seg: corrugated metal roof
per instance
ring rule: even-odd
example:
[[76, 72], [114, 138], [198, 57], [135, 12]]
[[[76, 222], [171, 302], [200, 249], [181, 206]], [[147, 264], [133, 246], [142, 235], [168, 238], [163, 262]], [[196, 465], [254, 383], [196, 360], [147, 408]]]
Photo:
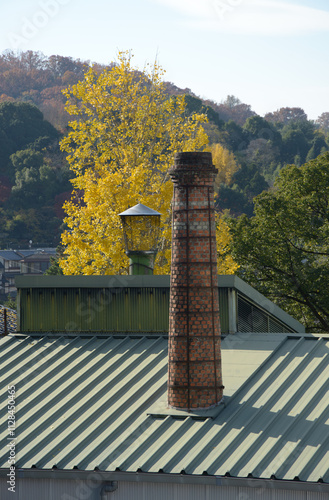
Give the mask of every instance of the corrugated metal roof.
[[[0, 340], [1, 358], [1, 388], [14, 383], [17, 393], [17, 467], [50, 469], [55, 465], [58, 469], [111, 470], [175, 473], [221, 475], [280, 479], [329, 482], [329, 398], [329, 338], [325, 336], [305, 336], [277, 334], [243, 334], [228, 337], [222, 342], [223, 374], [226, 396], [216, 418], [180, 417], [169, 415], [164, 417], [147, 415], [156, 401], [165, 399], [167, 376], [167, 341], [166, 337], [128, 336], [8, 336]], [[6, 390], [1, 390], [0, 433], [1, 443], [6, 443], [7, 433], [6, 406]], [[8, 451], [4, 445], [0, 453], [0, 467], [7, 467]]]

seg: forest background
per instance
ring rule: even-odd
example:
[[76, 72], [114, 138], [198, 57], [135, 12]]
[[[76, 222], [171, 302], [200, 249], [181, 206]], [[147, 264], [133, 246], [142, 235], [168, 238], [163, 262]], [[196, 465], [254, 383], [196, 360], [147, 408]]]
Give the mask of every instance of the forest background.
[[[229, 96], [220, 103], [199, 98], [189, 89], [181, 89], [170, 82], [163, 82], [167, 97], [184, 96], [186, 105], [185, 112], [187, 119], [196, 113], [206, 115], [208, 121], [202, 125], [209, 141], [208, 149], [212, 152], [214, 162], [219, 171], [215, 187], [215, 206], [218, 214], [231, 215], [231, 227], [235, 241], [232, 251], [236, 261], [242, 265], [239, 272], [249, 282], [261, 286], [264, 293], [272, 291], [272, 297], [288, 309], [291, 302], [302, 304], [299, 315], [296, 310], [290, 312], [312, 326], [321, 324], [321, 329], [329, 330], [329, 314], [326, 297], [320, 292], [322, 304], [317, 297], [329, 270], [323, 264], [327, 249], [323, 247], [319, 250], [319, 230], [325, 220], [323, 235], [327, 234], [327, 208], [317, 221], [317, 232], [311, 235], [307, 244], [303, 234], [298, 236], [303, 245], [298, 245], [294, 267], [291, 263], [291, 228], [278, 232], [274, 233], [271, 242], [270, 233], [274, 225], [265, 226], [270, 221], [269, 212], [262, 214], [258, 195], [268, 193], [272, 205], [280, 199], [271, 201], [276, 192], [280, 194], [280, 185], [284, 187], [285, 207], [281, 212], [284, 222], [288, 208], [295, 204], [296, 197], [305, 196], [305, 186], [287, 197], [285, 191], [290, 189], [290, 173], [285, 174], [287, 165], [294, 164], [298, 174], [301, 166], [307, 162], [310, 166], [306, 173], [313, 169], [317, 176], [323, 175], [322, 205], [327, 192], [327, 158], [311, 167], [312, 161], [329, 150], [329, 112], [324, 111], [315, 121], [309, 120], [303, 109], [286, 107], [268, 113], [263, 117], [256, 114], [248, 104], [242, 103], [236, 96]], [[57, 246], [65, 229], [63, 203], [71, 198], [73, 173], [59, 144], [68, 134], [68, 123], [71, 118], [65, 109], [66, 97], [62, 91], [84, 79], [91, 66], [96, 75], [115, 66], [106, 66], [61, 56], [45, 57], [42, 53], [29, 51], [18, 53], [7, 51], [0, 56], [0, 248], [16, 248]], [[269, 277], [269, 268], [274, 263], [265, 261], [280, 239], [283, 250], [288, 248], [286, 274], [288, 295], [282, 293], [282, 251], [278, 252], [281, 269]], [[258, 238], [257, 249], [264, 247], [264, 255], [250, 256]], [[255, 230], [250, 226], [246, 235], [244, 230], [253, 219]], [[274, 274], [279, 281], [271, 289]], [[314, 261], [310, 267], [310, 259], [304, 258], [314, 254]], [[290, 297], [293, 282], [296, 297]], [[314, 282], [316, 289], [310, 294], [310, 285]], [[265, 233], [270, 244], [264, 246]], [[279, 222], [276, 209], [274, 224]], [[266, 220], [262, 233], [258, 230]], [[271, 189], [276, 182], [276, 191]], [[319, 214], [323, 208], [317, 207]]]
[[[29, 51], [18, 53], [7, 51], [0, 56], [0, 213], [1, 217], [0, 248], [24, 248], [32, 241], [33, 246], [57, 246], [60, 242], [64, 213], [62, 209], [63, 203], [70, 198], [72, 187], [70, 181], [71, 175], [64, 153], [59, 149], [59, 142], [66, 133], [70, 117], [65, 110], [65, 97], [62, 92], [66, 88], [79, 82], [91, 65], [99, 73], [107, 66], [57, 55], [46, 57], [40, 52]], [[234, 217], [242, 214], [253, 215], [253, 197], [271, 187], [280, 170], [287, 164], [293, 163], [298, 166], [329, 150], [329, 112], [324, 111], [315, 121], [309, 120], [303, 109], [285, 107], [261, 117], [252, 110], [251, 105], [243, 103], [235, 96], [228, 96], [220, 103], [199, 98], [189, 89], [180, 89], [170, 82], [164, 82], [167, 95], [186, 95], [187, 114], [206, 113], [209, 122], [204, 125], [219, 173], [216, 184], [216, 209], [220, 212], [228, 209]]]

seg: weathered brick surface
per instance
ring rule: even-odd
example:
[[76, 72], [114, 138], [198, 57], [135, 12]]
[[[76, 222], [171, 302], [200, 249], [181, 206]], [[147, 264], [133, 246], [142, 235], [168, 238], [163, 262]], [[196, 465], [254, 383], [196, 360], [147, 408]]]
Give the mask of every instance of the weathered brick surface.
[[213, 187], [216, 170], [213, 166], [210, 153], [178, 153], [175, 158], [175, 164], [169, 171], [174, 184], [171, 283], [169, 321], [169, 363], [168, 386], [168, 402], [170, 406], [183, 409], [207, 408], [218, 404], [222, 397], [223, 390], [221, 372], [220, 331], [217, 279], [217, 267]]

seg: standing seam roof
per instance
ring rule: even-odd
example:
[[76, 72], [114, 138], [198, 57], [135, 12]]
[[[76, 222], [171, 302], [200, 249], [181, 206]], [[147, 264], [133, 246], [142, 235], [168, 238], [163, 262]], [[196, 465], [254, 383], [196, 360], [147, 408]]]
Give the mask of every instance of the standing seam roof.
[[[1, 363], [0, 378], [2, 387], [14, 384], [17, 392], [16, 431], [18, 442], [17, 467], [70, 470], [76, 467], [81, 470], [92, 470], [96, 467], [105, 471], [153, 472], [199, 474], [240, 477], [271, 478], [292, 480], [329, 482], [329, 411], [328, 407], [329, 379], [329, 337], [323, 336], [268, 334], [245, 334], [233, 339], [229, 336], [222, 342], [224, 384], [228, 387], [224, 402], [215, 418], [206, 418], [187, 413], [183, 416], [152, 414], [152, 405], [166, 398], [167, 368], [167, 337], [129, 336], [28, 336], [10, 335], [0, 340]], [[2, 390], [0, 408], [0, 439], [3, 444], [7, 439], [6, 392]], [[0, 455], [1, 467], [7, 467], [7, 449], [1, 448]]]

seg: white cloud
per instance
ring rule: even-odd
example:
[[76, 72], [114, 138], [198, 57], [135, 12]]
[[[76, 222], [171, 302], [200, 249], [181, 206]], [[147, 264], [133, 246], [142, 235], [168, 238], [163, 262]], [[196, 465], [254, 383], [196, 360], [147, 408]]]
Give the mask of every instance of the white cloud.
[[167, 6], [185, 15], [187, 24], [196, 28], [208, 30], [214, 30], [229, 34], [276, 35], [295, 35], [323, 31], [329, 31], [329, 11], [273, 0], [155, 0], [156, 2]]

